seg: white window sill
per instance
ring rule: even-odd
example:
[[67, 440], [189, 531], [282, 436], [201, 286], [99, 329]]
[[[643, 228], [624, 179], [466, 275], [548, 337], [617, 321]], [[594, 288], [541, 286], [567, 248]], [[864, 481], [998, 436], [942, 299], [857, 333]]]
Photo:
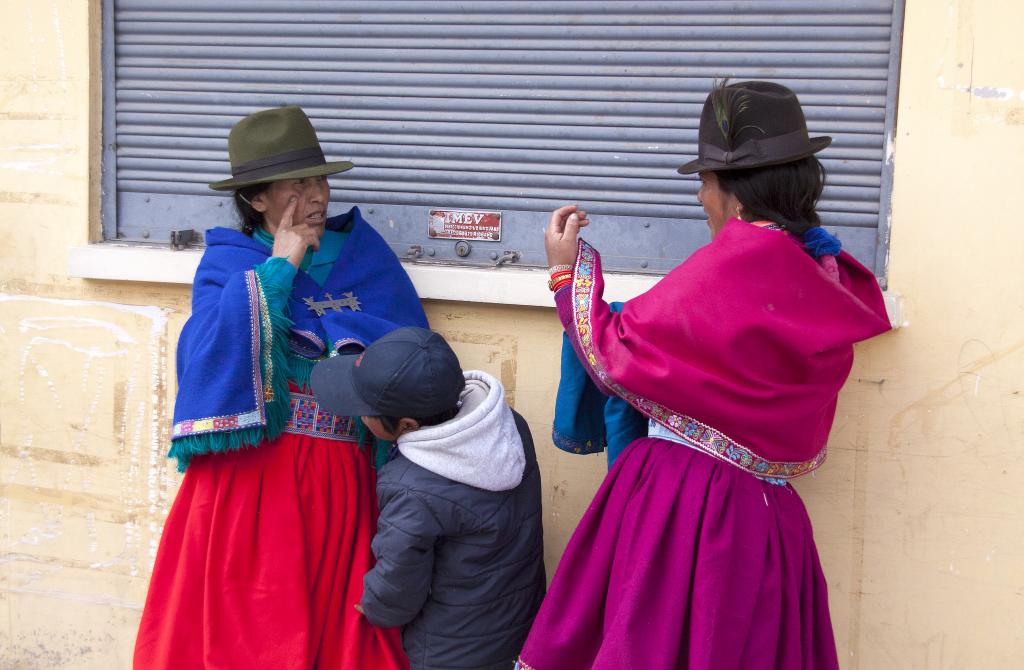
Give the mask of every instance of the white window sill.
[[[420, 297], [426, 299], [547, 307], [554, 307], [547, 285], [547, 272], [538, 269], [461, 267], [435, 264], [403, 262], [403, 266], [410, 277]], [[167, 248], [113, 243], [108, 242], [70, 248], [68, 275], [75, 278], [191, 285], [202, 250], [173, 251]], [[605, 298], [611, 301], [624, 301], [647, 290], [659, 280], [660, 276], [629, 274], [605, 273]], [[894, 328], [902, 326], [901, 296], [886, 291], [885, 298], [887, 311]]]

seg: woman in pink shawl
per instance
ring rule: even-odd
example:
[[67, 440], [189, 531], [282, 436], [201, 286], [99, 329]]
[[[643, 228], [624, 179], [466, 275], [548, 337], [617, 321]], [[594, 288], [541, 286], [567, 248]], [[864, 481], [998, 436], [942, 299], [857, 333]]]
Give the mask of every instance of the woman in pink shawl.
[[522, 653], [518, 667], [531, 670], [619, 669], [670, 670], [838, 669], [824, 580], [805, 505], [787, 480], [810, 472], [822, 464], [839, 392], [851, 369], [854, 344], [890, 329], [882, 297], [874, 275], [841, 249], [838, 240], [821, 228], [815, 207], [824, 183], [824, 170], [814, 154], [830, 144], [829, 137], [810, 138], [797, 97], [788, 88], [764, 81], [715, 86], [704, 106], [698, 136], [698, 158], [678, 170], [701, 175], [700, 197], [713, 239], [655, 286], [614, 313], [604, 299], [600, 253], [576, 235], [589, 221], [572, 205], [555, 211], [545, 237], [557, 310], [572, 346], [591, 379], [604, 393], [622, 398], [648, 419], [647, 436], [635, 440], [617, 460], [573, 536]]

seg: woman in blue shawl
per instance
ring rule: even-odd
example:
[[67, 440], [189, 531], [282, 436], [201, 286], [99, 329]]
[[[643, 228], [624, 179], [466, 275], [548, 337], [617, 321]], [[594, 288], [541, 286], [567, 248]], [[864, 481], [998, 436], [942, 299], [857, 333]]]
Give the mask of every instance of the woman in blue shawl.
[[299, 107], [286, 107], [256, 112], [233, 126], [228, 143], [233, 178], [212, 184], [214, 190], [233, 190], [242, 229], [214, 228], [206, 232], [206, 248], [194, 281], [192, 311], [176, 350], [178, 386], [170, 454], [186, 474], [165, 525], [136, 642], [135, 668], [356, 668], [388, 670], [407, 667], [397, 631], [373, 628], [353, 607], [361, 599], [363, 575], [372, 567], [371, 541], [377, 512], [371, 449], [361, 445], [356, 420], [321, 411], [307, 386], [312, 364], [327, 356], [355, 353], [398, 326], [428, 326], [409, 278], [384, 240], [363, 220], [357, 208], [328, 219], [328, 175], [351, 169], [350, 162], [327, 162], [310, 121]]

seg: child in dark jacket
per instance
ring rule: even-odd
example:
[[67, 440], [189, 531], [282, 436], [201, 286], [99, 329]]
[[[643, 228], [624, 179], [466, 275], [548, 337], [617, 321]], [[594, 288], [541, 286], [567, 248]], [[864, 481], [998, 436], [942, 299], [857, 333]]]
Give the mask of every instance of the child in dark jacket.
[[414, 670], [511, 670], [545, 592], [539, 473], [530, 431], [524, 419], [508, 407], [501, 382], [484, 372], [461, 370], [457, 357], [440, 335], [421, 328], [401, 328], [372, 343], [360, 356], [336, 356], [317, 364], [310, 381], [321, 407], [335, 414], [360, 416], [376, 437], [397, 442], [397, 453], [378, 473], [377, 491], [380, 508], [377, 534], [371, 544], [378, 563], [364, 578], [364, 594], [358, 606], [373, 625], [403, 628], [403, 644]]

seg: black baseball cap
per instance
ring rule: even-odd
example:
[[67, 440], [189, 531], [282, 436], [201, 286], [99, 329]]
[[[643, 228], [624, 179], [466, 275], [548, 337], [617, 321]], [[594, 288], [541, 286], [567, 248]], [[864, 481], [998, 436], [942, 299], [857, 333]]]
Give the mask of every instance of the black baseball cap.
[[333, 356], [320, 362], [314, 367], [310, 380], [313, 393], [322, 408], [330, 413], [346, 416], [379, 416], [428, 418], [456, 406], [465, 383], [457, 356], [442, 336], [426, 328], [404, 327], [395, 330], [372, 343], [361, 354]]

